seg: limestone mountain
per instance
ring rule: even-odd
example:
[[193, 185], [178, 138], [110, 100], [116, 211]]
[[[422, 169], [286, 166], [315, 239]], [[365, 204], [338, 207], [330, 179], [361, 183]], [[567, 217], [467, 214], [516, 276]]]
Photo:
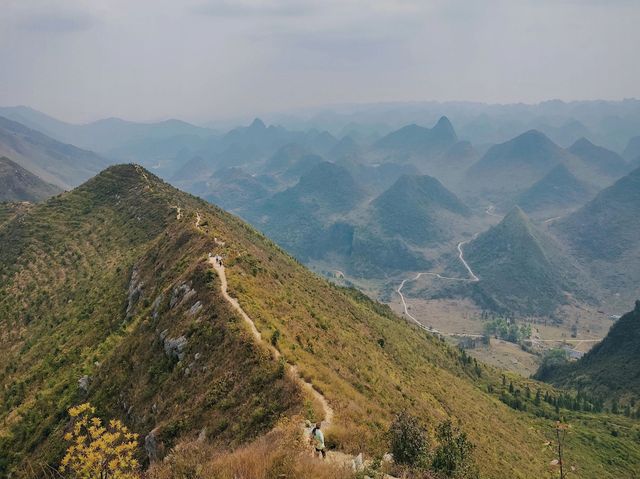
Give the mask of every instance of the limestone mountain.
[[280, 161], [272, 157], [277, 156], [279, 150], [288, 145], [294, 144], [310, 153], [323, 154], [336, 144], [338, 140], [326, 132], [314, 130], [304, 131], [292, 131], [280, 126], [272, 125], [267, 126], [261, 119], [255, 119], [249, 126], [235, 128], [223, 136], [212, 151], [212, 157], [217, 167], [241, 166], [256, 163], [263, 163], [270, 159]]
[[[102, 417], [122, 419], [132, 431], [143, 434], [138, 456], [160, 460], [170, 452], [175, 459], [186, 453], [196, 437], [218, 449], [233, 448], [262, 436], [282, 417], [301, 417], [317, 421], [329, 413], [319, 397], [335, 412], [326, 434], [332, 446], [347, 453], [381, 455], [388, 447], [383, 437], [395, 412], [405, 409], [434, 425], [449, 417], [469, 434], [482, 475], [498, 478], [544, 477], [550, 457], [539, 451], [549, 436], [553, 408], [522, 396], [528, 411], [514, 410], [498, 398], [512, 395], [494, 368], [468, 362], [468, 357], [353, 289], [340, 288], [312, 274], [246, 223], [199, 199], [176, 190], [138, 166], [113, 166], [75, 190], [13, 213], [0, 225], [0, 348], [0, 475], [14, 477], [28, 476], [30, 468], [55, 467], [62, 456], [68, 420], [64, 412], [69, 406], [90, 400]], [[640, 466], [640, 456], [630, 432], [612, 438], [610, 426], [631, 431], [630, 421], [623, 417], [561, 411], [576, 426], [570, 451], [587, 479], [629, 477]], [[553, 396], [561, 393], [549, 386], [513, 376], [511, 385], [519, 391], [538, 387]], [[225, 269], [212, 267], [209, 254], [223, 255]], [[274, 360], [273, 349], [277, 350], [282, 360]]]
[[279, 177], [290, 185], [292, 181], [297, 181], [319, 163], [325, 161], [321, 156], [309, 152], [309, 150], [297, 144], [288, 144], [281, 148], [271, 157], [266, 162], [262, 170], [264, 174]]
[[513, 139], [491, 147], [480, 160], [470, 167], [467, 173], [467, 182], [474, 190], [500, 192], [508, 194], [519, 190], [521, 191], [529, 187], [539, 180], [557, 165], [567, 160], [569, 154], [540, 132], [535, 130], [530, 130]]
[[516, 207], [497, 225], [484, 232], [464, 246], [464, 257], [480, 280], [475, 286], [485, 302], [497, 309], [531, 315], [550, 315], [559, 305], [567, 303], [567, 293], [572, 293], [583, 298], [588, 296], [590, 283], [577, 267], [568, 260], [561, 247], [555, 240], [534, 226], [522, 210]]
[[275, 194], [267, 199], [259, 206], [246, 209], [243, 214], [266, 234], [291, 253], [302, 259], [306, 258], [314, 251], [314, 245], [325, 229], [331, 222], [331, 216], [347, 213], [357, 206], [364, 198], [365, 193], [345, 168], [333, 163], [324, 161], [314, 166], [293, 186]]
[[448, 190], [436, 179], [427, 175], [402, 175], [390, 188], [375, 199], [371, 204], [372, 221], [385, 235], [401, 238], [414, 244], [421, 245], [442, 241], [450, 238], [451, 232], [448, 224], [451, 217], [466, 217], [470, 215], [470, 211], [453, 193]]
[[596, 173], [617, 179], [627, 171], [627, 165], [624, 159], [615, 152], [594, 144], [583, 137], [576, 141], [572, 146], [568, 148], [568, 151], [579, 158], [586, 166], [594, 169]]
[[335, 161], [344, 160], [350, 160], [357, 159], [362, 152], [362, 148], [350, 135], [346, 135], [332, 148], [328, 154], [329, 158]]
[[393, 153], [399, 155], [416, 155], [421, 156], [438, 154], [443, 152], [448, 148], [457, 142], [457, 136], [453, 127], [447, 117], [442, 116], [434, 127], [430, 129], [414, 124], [409, 125], [390, 133], [379, 140], [373, 146], [380, 151]]
[[538, 213], [560, 212], [580, 206], [590, 199], [595, 194], [594, 188], [576, 178], [564, 165], [560, 164], [554, 168], [545, 176], [516, 198], [516, 204], [524, 211], [529, 214]]
[[637, 213], [640, 209], [640, 167], [602, 191], [593, 199], [571, 215], [558, 221], [553, 227], [571, 247], [575, 255], [592, 269], [594, 275], [602, 285], [612, 292], [625, 295], [628, 302], [637, 292], [637, 285], [640, 281], [640, 226], [637, 220]]
[[634, 310], [624, 315], [613, 325], [604, 339], [577, 361], [549, 368], [540, 369], [536, 375], [540, 379], [564, 387], [582, 390], [609, 400], [614, 398], [627, 403], [631, 400], [640, 399], [640, 301], [636, 301]]
[[624, 158], [628, 161], [632, 161], [640, 157], [640, 136], [635, 136], [629, 140], [622, 154], [623, 158]]
[[44, 181], [65, 189], [75, 186], [86, 180], [97, 173], [108, 165], [108, 161], [92, 152], [78, 148], [72, 145], [61, 143], [37, 131], [31, 129], [19, 123], [0, 117], [0, 156], [5, 156], [10, 158], [16, 163], [39, 177]]
[[272, 192], [271, 188], [273, 180], [271, 178], [257, 175], [252, 175], [240, 168], [229, 168], [218, 170], [206, 183], [206, 187], [202, 189], [201, 196], [208, 201], [217, 205], [229, 211], [237, 211], [268, 198]]
[[547, 123], [543, 123], [537, 126], [536, 129], [542, 132], [557, 144], [567, 148], [581, 138], [588, 137], [593, 133], [581, 122], [572, 118], [559, 126], [558, 126], [553, 126]]
[[45, 182], [6, 157], [0, 157], [0, 202], [18, 202], [22, 201], [35, 202], [41, 201], [62, 192], [60, 188]]

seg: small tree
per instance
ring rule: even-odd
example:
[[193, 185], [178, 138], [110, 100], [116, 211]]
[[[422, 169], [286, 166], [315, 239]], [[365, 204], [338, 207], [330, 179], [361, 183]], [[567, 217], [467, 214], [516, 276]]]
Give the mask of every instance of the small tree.
[[446, 420], [438, 426], [436, 433], [436, 437], [439, 443], [434, 452], [432, 462], [432, 469], [437, 473], [446, 477], [460, 479], [474, 479], [479, 477], [478, 471], [472, 457], [472, 453], [475, 447], [467, 437], [466, 433], [453, 426], [451, 420]]
[[412, 466], [417, 466], [424, 462], [427, 456], [429, 446], [427, 436], [424, 429], [417, 418], [404, 411], [395, 417], [389, 432], [390, 436], [390, 445], [394, 460], [398, 464]]
[[80, 479], [133, 479], [138, 477], [137, 471], [140, 463], [134, 458], [134, 453], [138, 445], [137, 435], [132, 433], [118, 420], [111, 420], [107, 425], [103, 425], [102, 420], [94, 416], [96, 408], [87, 403], [69, 409], [69, 414], [72, 419], [72, 426], [70, 431], [65, 434], [64, 438], [70, 444], [58, 470], [62, 473], [68, 472], [74, 477]]
[[[560, 479], [566, 479], [568, 470], [575, 471], [576, 467], [572, 466], [568, 469], [565, 464], [564, 455], [564, 445], [567, 432], [569, 428], [568, 424], [557, 421], [555, 425], [555, 437], [556, 441], [555, 448], [556, 458], [550, 462], [550, 466], [558, 468]], [[553, 449], [555, 445], [550, 441], [545, 444], [545, 445]]]

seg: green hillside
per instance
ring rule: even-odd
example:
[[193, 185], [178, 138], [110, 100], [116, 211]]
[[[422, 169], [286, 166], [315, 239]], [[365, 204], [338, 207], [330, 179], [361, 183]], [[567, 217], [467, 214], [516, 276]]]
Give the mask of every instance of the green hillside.
[[516, 207], [496, 226], [481, 234], [464, 247], [464, 257], [480, 280], [475, 286], [480, 294], [488, 304], [495, 304], [497, 308], [529, 315], [549, 315], [560, 305], [567, 302], [567, 293], [573, 293], [583, 297], [587, 295], [589, 283], [574, 265], [565, 258], [557, 242], [534, 226], [520, 208]]
[[6, 157], [0, 157], [0, 202], [15, 202], [22, 201], [37, 202], [43, 200], [61, 192], [60, 188], [45, 182]]
[[623, 295], [623, 301], [633, 301], [637, 293], [637, 286], [640, 281], [640, 225], [637, 220], [637, 214], [640, 209], [640, 167], [598, 194], [595, 198], [571, 215], [558, 221], [553, 227], [570, 246], [577, 257], [592, 270], [594, 278], [604, 287], [611, 292]]
[[624, 159], [620, 155], [615, 152], [594, 144], [583, 137], [576, 141], [572, 146], [568, 148], [568, 151], [582, 160], [585, 164], [594, 169], [597, 173], [616, 178], [623, 174], [627, 171], [627, 165]]
[[527, 188], [539, 180], [553, 168], [567, 159], [569, 155], [561, 148], [540, 132], [536, 130], [530, 130], [506, 142], [491, 147], [480, 160], [470, 167], [467, 173], [467, 183], [476, 190], [495, 191], [509, 193]]
[[325, 229], [331, 225], [333, 216], [349, 212], [364, 199], [364, 192], [345, 168], [330, 162], [322, 162], [314, 166], [302, 176], [297, 184], [268, 198], [262, 205], [243, 211], [247, 218], [285, 249], [303, 260], [313, 254], [318, 254], [314, 246], [326, 235]]
[[590, 199], [594, 193], [592, 188], [585, 183], [579, 180], [563, 165], [558, 165], [540, 180], [533, 185], [527, 190], [518, 196], [515, 203], [524, 211], [529, 214], [543, 212], [558, 212], [568, 208], [580, 206]]
[[640, 399], [640, 301], [636, 301], [634, 310], [622, 316], [611, 328], [605, 338], [578, 361], [551, 368], [545, 368], [538, 371], [537, 378], [564, 387], [585, 391], [608, 400], [615, 399], [625, 404], [635, 404], [636, 400]]
[[[261, 437], [280, 417], [298, 414], [316, 420], [322, 411], [251, 333], [245, 322], [221, 294], [221, 279], [208, 262], [209, 252], [224, 255], [229, 292], [270, 342], [329, 403], [335, 412], [327, 443], [347, 453], [381, 454], [389, 449], [384, 434], [394, 413], [404, 408], [421, 417], [431, 430], [448, 416], [461, 426], [477, 446], [474, 455], [484, 477], [501, 478], [551, 477], [547, 467], [554, 454], [541, 448], [552, 437], [556, 414], [551, 404], [537, 402], [525, 390], [560, 396], [552, 387], [510, 375], [504, 380], [500, 372], [480, 364], [354, 290], [340, 288], [316, 276], [242, 221], [200, 200], [175, 190], [138, 166], [119, 166], [110, 168], [77, 189], [33, 207], [0, 225], [0, 345], [5, 353], [0, 356], [0, 467], [3, 475], [24, 476], [44, 463], [55, 465], [61, 456], [67, 407], [87, 400], [96, 405], [101, 417], [120, 418], [132, 430], [147, 438], [147, 449], [161, 457], [178, 443], [185, 445], [172, 453], [174, 458], [188, 453], [188, 443], [198, 437], [218, 448], [231, 447]], [[638, 425], [624, 417], [560, 410], [572, 427], [566, 446], [568, 460], [580, 465], [582, 478], [632, 477], [640, 465], [640, 451], [636, 443]]]
[[384, 234], [394, 237], [399, 237], [414, 244], [423, 245], [449, 239], [451, 234], [446, 215], [456, 215], [460, 217], [470, 216], [470, 211], [454, 194], [449, 191], [436, 179], [430, 176], [402, 175], [390, 188], [375, 199], [372, 203], [372, 227], [378, 227]]

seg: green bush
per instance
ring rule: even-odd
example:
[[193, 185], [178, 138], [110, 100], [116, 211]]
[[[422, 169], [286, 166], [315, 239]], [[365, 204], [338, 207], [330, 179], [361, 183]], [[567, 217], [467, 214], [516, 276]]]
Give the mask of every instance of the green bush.
[[395, 417], [389, 431], [391, 450], [394, 460], [397, 464], [415, 467], [424, 463], [427, 457], [429, 445], [428, 438], [423, 427], [419, 422], [417, 418], [403, 411]]
[[436, 432], [436, 437], [439, 443], [434, 452], [432, 460], [432, 469], [440, 475], [450, 478], [463, 479], [474, 479], [479, 477], [478, 470], [472, 459], [472, 452], [475, 447], [469, 440], [465, 432], [461, 432], [458, 428], [453, 426], [449, 419], [439, 425]]

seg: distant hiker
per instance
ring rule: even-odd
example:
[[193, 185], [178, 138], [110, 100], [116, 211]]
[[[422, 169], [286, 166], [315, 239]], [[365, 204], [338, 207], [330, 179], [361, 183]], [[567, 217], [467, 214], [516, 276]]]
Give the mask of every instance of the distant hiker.
[[323, 433], [320, 429], [321, 423], [316, 423], [310, 434], [311, 441], [315, 449], [315, 452], [319, 454], [323, 459], [326, 458], [326, 454], [324, 437]]

